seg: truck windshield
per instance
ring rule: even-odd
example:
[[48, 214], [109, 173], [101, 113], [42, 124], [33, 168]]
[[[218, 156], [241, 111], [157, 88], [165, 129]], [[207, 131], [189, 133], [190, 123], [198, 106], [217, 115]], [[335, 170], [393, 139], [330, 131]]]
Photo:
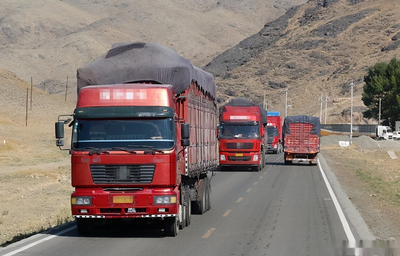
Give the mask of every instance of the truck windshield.
[[275, 137], [279, 136], [278, 129], [274, 126], [267, 126], [268, 142], [272, 142], [273, 141]]
[[97, 148], [107, 150], [114, 148], [138, 149], [148, 147], [160, 150], [164, 150], [171, 149], [175, 144], [176, 137], [175, 134], [175, 126], [172, 118], [164, 118], [162, 119], [114, 119], [110, 120], [94, 119], [76, 120], [73, 127], [72, 146], [74, 150], [84, 150], [88, 148]]
[[220, 138], [258, 138], [260, 137], [259, 126], [251, 125], [230, 125], [224, 124], [221, 128]]

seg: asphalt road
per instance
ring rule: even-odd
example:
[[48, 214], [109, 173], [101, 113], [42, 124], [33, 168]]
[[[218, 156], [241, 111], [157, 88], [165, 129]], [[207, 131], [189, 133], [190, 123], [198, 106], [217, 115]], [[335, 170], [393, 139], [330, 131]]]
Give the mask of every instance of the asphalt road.
[[[87, 256], [112, 255], [153, 255], [189, 255], [193, 256], [216, 255], [248, 255], [342, 255], [340, 247], [346, 247], [347, 241], [353, 242], [362, 239], [373, 239], [365, 228], [365, 224], [354, 208], [335, 187], [335, 181], [330, 181], [337, 197], [330, 192], [330, 185], [326, 185], [324, 175], [332, 179], [331, 174], [325, 175], [318, 166], [324, 167], [324, 163], [312, 166], [307, 164], [283, 165], [283, 154], [278, 155], [268, 155], [266, 167], [260, 172], [239, 171], [231, 172], [219, 172], [212, 178], [212, 209], [203, 215], [193, 215], [191, 225], [180, 231], [177, 237], [164, 237], [159, 229], [136, 229], [130, 225], [124, 225], [106, 230], [95, 237], [79, 237], [74, 223], [62, 226], [45, 234], [39, 234], [4, 248], [0, 248], [0, 255], [10, 256], [15, 255], [29, 256], [34, 255], [83, 255]], [[335, 206], [335, 200], [342, 206]]]

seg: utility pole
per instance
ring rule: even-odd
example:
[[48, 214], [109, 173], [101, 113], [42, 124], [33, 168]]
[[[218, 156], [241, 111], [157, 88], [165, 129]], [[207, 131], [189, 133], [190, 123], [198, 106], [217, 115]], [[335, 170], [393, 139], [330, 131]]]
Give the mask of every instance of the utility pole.
[[326, 125], [327, 117], [327, 103], [329, 99], [329, 98], [326, 94], [325, 103], [325, 123]]
[[381, 98], [379, 98], [379, 108], [378, 121], [378, 125], [380, 125], [381, 113]]
[[266, 92], [264, 92], [264, 102], [263, 107], [265, 110], [269, 110], [266, 108], [268, 107], [267, 104], [268, 104], [266, 98]]
[[354, 85], [353, 80], [350, 84], [351, 90], [351, 113], [350, 130], [350, 144], [352, 144], [353, 127], [353, 89]]
[[288, 97], [288, 88], [285, 88], [285, 117], [287, 117], [287, 113], [288, 103], [287, 95]]
[[320, 107], [320, 120], [322, 120], [323, 105], [323, 96], [321, 95], [320, 99], [319, 97]]

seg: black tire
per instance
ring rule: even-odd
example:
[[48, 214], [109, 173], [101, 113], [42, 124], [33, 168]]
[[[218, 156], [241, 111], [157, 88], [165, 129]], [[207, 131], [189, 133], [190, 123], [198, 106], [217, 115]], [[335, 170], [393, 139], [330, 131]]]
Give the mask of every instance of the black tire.
[[165, 225], [164, 229], [165, 233], [165, 236], [172, 237], [176, 237], [178, 233], [178, 227], [177, 222], [178, 222], [176, 217], [169, 217], [164, 219]]
[[188, 207], [183, 204], [182, 207], [182, 214], [181, 212], [182, 218], [182, 222], [179, 223], [179, 229], [182, 230], [187, 226], [186, 222], [187, 212], [186, 214], [187, 208]]
[[261, 163], [262, 169], [265, 167], [265, 152], [263, 151], [261, 155], [262, 165]]
[[212, 184], [208, 183], [207, 188], [207, 194], [206, 192], [207, 198], [207, 203], [206, 201], [207, 208], [206, 206], [206, 211], [209, 211], [211, 208], [211, 198], [212, 194], [211, 189], [211, 185]]
[[186, 226], [189, 226], [191, 223], [191, 206], [192, 206], [190, 198], [188, 196], [187, 204], [186, 219]]
[[[201, 215], [205, 213], [206, 211], [206, 206], [207, 208], [206, 201], [207, 196], [206, 193], [207, 187], [204, 187], [201, 198], [200, 197], [201, 201], [196, 201], [192, 203], [195, 203], [191, 206], [194, 207], [194, 212]], [[204, 179], [203, 182], [206, 182], [206, 179]]]
[[91, 219], [79, 218], [76, 219], [77, 229], [78, 233], [82, 236], [89, 236], [93, 234], [93, 229], [92, 224], [93, 224]]

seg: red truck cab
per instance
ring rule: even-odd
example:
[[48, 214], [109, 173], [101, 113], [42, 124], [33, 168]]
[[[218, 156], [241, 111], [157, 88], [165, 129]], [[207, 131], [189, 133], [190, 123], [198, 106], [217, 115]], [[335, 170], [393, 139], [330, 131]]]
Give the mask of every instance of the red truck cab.
[[267, 153], [271, 152], [275, 154], [279, 154], [279, 153], [283, 152], [282, 139], [282, 124], [281, 119], [280, 112], [268, 112], [267, 117], [268, 122], [267, 125], [268, 134], [267, 147]]
[[266, 118], [263, 119], [259, 106], [223, 106], [220, 113], [219, 136], [219, 161], [221, 170], [236, 169], [248, 169], [258, 171], [260, 171], [265, 165], [266, 131], [264, 126]]

